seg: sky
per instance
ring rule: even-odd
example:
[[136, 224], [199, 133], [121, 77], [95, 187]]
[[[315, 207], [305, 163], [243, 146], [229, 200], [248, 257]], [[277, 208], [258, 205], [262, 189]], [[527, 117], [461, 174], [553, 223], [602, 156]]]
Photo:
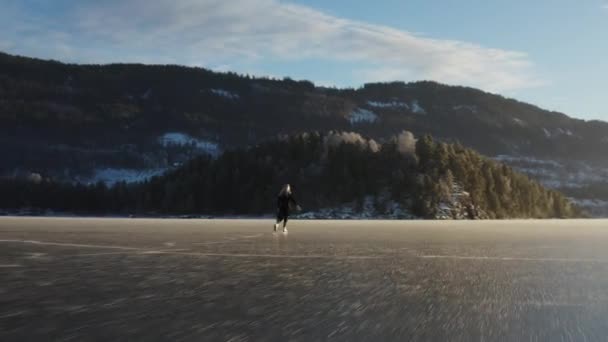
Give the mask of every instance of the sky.
[[321, 86], [358, 87], [367, 82], [432, 80], [447, 84], [469, 86], [531, 103], [546, 109], [560, 111], [577, 118], [608, 120], [608, 0], [330, 0], [0, 0], [0, 52], [77, 63], [134, 62], [152, 64], [178, 64], [264, 76], [310, 80]]

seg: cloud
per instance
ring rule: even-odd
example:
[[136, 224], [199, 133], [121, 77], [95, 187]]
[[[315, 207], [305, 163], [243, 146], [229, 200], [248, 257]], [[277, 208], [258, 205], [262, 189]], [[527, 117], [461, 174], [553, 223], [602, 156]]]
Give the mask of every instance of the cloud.
[[228, 65], [315, 60], [353, 63], [353, 71], [349, 77], [360, 82], [375, 81], [429, 79], [447, 83], [474, 86], [491, 91], [501, 92], [537, 86], [543, 83], [533, 75], [533, 66], [526, 54], [521, 52], [489, 48], [467, 42], [430, 38], [401, 30], [333, 16], [308, 7], [275, 0], [122, 0], [110, 0], [102, 2], [82, 1], [70, 6], [64, 17], [50, 23], [38, 19], [39, 26], [18, 32], [11, 25], [21, 21], [13, 15], [2, 18], [12, 20], [5, 28], [13, 31], [14, 41], [0, 40], [4, 45], [42, 56], [81, 62], [101, 62], [134, 61], [148, 63], [175, 63], [191, 65]]

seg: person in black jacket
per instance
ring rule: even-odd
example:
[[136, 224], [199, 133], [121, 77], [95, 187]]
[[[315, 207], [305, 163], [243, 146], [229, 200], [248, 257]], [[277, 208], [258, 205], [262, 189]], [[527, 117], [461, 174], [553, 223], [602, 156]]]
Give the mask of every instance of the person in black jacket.
[[288, 232], [286, 227], [290, 210], [290, 206], [295, 206], [296, 210], [301, 210], [301, 207], [297, 203], [292, 193], [291, 188], [289, 184], [285, 184], [279, 193], [277, 199], [277, 215], [276, 222], [274, 226], [274, 231], [276, 232], [282, 220], [283, 222], [283, 232]]

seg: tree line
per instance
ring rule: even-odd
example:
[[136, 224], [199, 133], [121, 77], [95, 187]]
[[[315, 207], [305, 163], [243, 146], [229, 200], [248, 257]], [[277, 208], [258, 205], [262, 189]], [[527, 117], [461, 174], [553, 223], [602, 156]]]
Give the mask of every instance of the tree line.
[[427, 135], [416, 140], [411, 133], [405, 132], [381, 142], [365, 138], [358, 134], [332, 131], [325, 133], [318, 132], [289, 135], [251, 147], [227, 151], [215, 159], [205, 156], [196, 158], [176, 170], [144, 182], [132, 184], [118, 183], [111, 187], [101, 183], [90, 185], [62, 183], [46, 179], [0, 179], [0, 208], [12, 210], [23, 208], [49, 209], [62, 212], [97, 214], [171, 214], [256, 215], [273, 213], [276, 195], [282, 183], [291, 183], [298, 200], [307, 211], [353, 203], [356, 210], [361, 210], [364, 198], [373, 196], [378, 213], [386, 210], [389, 201], [398, 203], [420, 217], [435, 218], [441, 205], [452, 202], [457, 194], [466, 194], [470, 205], [483, 211], [488, 218], [526, 218], [573, 217], [580, 216], [581, 212], [559, 193], [545, 188], [536, 182], [506, 166], [483, 157], [474, 151], [460, 145], [435, 141]]

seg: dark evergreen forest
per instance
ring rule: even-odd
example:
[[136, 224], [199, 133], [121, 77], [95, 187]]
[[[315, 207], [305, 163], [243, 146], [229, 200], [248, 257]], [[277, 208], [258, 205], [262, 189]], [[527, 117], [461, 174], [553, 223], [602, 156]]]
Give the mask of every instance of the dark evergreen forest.
[[482, 211], [487, 218], [563, 218], [580, 216], [581, 212], [559, 193], [545, 188], [508, 167], [483, 157], [474, 151], [457, 144], [437, 142], [427, 135], [417, 140], [407, 131], [380, 144], [372, 139], [367, 139], [356, 133], [332, 132], [323, 134], [315, 132], [286, 136], [251, 147], [227, 151], [216, 159], [209, 157], [198, 157], [175, 171], [142, 183], [133, 184], [119, 183], [109, 188], [102, 183], [91, 186], [54, 182], [48, 179], [0, 180], [0, 208], [11, 209], [27, 208], [86, 214], [145, 214], [160, 215], [171, 214], [256, 215], [273, 213], [276, 195], [282, 183], [291, 183], [299, 201], [309, 211], [351, 202], [355, 202], [355, 210], [360, 210], [364, 196], [374, 196], [377, 211], [382, 213], [388, 201], [397, 202], [419, 217], [434, 218], [441, 203], [449, 203], [456, 192], [467, 192], [469, 205]]

